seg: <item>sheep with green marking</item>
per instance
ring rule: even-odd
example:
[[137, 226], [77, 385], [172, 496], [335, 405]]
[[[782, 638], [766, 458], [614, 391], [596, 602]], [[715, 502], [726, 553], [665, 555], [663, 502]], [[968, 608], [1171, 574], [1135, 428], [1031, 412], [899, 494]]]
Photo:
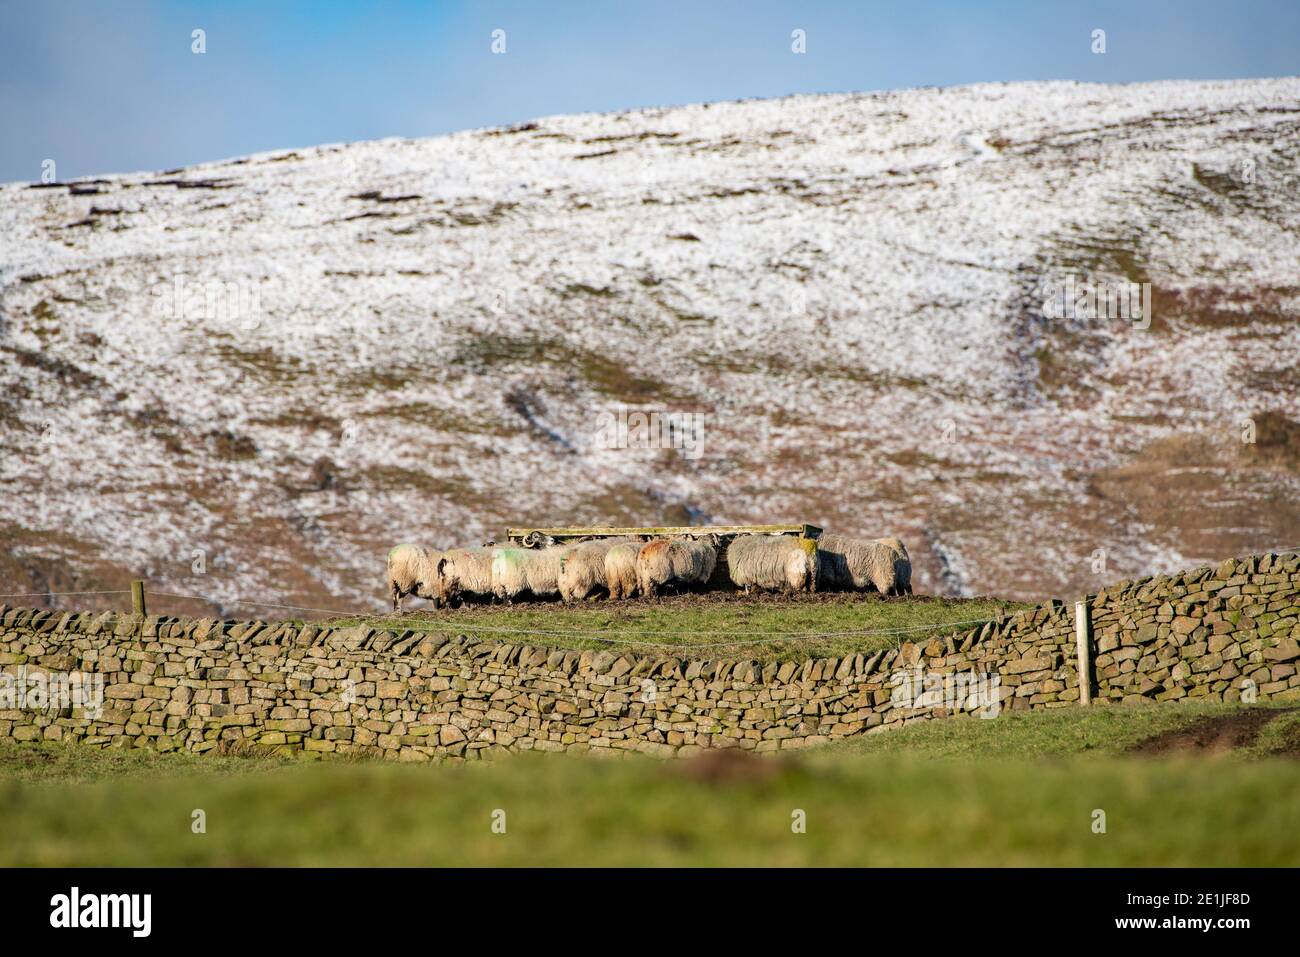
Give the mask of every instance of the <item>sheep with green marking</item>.
[[497, 600], [512, 603], [527, 590], [527, 580], [524, 565], [529, 550], [517, 548], [500, 548], [492, 550], [491, 575], [491, 585], [494, 596]]
[[733, 583], [747, 594], [754, 590], [787, 592], [816, 591], [818, 543], [810, 539], [781, 535], [744, 534], [736, 536], [728, 547], [726, 554], [729, 574]]
[[501, 601], [512, 603], [523, 594], [529, 593], [538, 598], [552, 597], [560, 593], [558, 583], [561, 561], [568, 548], [560, 545], [537, 549], [517, 548], [494, 549], [492, 554], [491, 577], [493, 594]]

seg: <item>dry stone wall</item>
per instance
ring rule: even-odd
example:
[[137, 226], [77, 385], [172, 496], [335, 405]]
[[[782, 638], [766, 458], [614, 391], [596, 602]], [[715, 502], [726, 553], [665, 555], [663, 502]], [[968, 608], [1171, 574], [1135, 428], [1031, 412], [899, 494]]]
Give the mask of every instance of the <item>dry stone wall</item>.
[[[205, 752], [254, 746], [306, 753], [359, 752], [404, 760], [473, 759], [501, 750], [690, 753], [706, 748], [735, 747], [762, 752], [800, 747], [939, 716], [1079, 705], [1080, 695], [1073, 606], [1054, 601], [974, 630], [874, 653], [787, 663], [694, 659], [552, 649], [471, 638], [359, 627], [333, 629], [295, 623], [79, 614], [0, 607], [0, 738]], [[1090, 598], [1092, 628], [1088, 656], [1093, 702], [1300, 697], [1300, 557], [1271, 555], [1113, 586]], [[15, 688], [69, 672], [102, 682], [102, 706], [43, 706], [39, 697], [15, 698]]]

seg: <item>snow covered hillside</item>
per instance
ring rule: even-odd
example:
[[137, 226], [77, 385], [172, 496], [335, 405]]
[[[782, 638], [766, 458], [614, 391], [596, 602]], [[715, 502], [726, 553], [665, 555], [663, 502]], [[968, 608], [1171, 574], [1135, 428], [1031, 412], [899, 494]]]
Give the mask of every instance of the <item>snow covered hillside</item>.
[[[850, 533], [897, 534], [911, 546], [919, 591], [1070, 597], [1116, 579], [1300, 540], [1300, 79], [1123, 86], [1040, 83], [805, 97], [565, 117], [432, 139], [322, 146], [153, 173], [0, 189], [0, 592], [115, 587], [141, 575], [162, 591], [210, 595], [224, 614], [238, 597], [342, 607], [379, 604], [385, 551], [399, 541], [474, 545], [510, 524], [810, 521]], [[1147, 282], [1153, 321], [1045, 318], [1042, 302], [1070, 278], [1111, 289]], [[702, 414], [684, 448], [616, 448], [607, 424], [622, 410]]]

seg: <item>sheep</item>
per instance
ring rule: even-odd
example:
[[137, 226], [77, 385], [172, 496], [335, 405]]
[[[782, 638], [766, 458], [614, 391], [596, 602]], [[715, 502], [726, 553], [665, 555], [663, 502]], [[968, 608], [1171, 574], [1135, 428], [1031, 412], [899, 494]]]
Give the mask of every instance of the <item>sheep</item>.
[[539, 549], [517, 548], [494, 549], [492, 553], [491, 577], [493, 594], [500, 600], [511, 603], [526, 590], [537, 597], [549, 597], [559, 593], [558, 578], [561, 560], [569, 548], [560, 546], [553, 546]]
[[489, 599], [493, 598], [492, 570], [493, 550], [489, 548], [450, 549], [443, 554], [446, 560], [443, 573], [453, 585], [458, 596], [468, 595], [478, 599]]
[[910, 556], [903, 542], [896, 538], [879, 539], [880, 543], [890, 548], [894, 555], [895, 586], [894, 593], [898, 595], [912, 595]]
[[566, 602], [583, 600], [598, 588], [608, 588], [605, 567], [606, 558], [610, 550], [619, 544], [626, 543], [629, 539], [608, 538], [587, 541], [579, 544], [569, 550], [561, 557], [558, 586], [561, 597]]
[[746, 534], [737, 536], [728, 547], [726, 555], [731, 581], [747, 594], [754, 589], [791, 592], [816, 590], [818, 543], [810, 539], [790, 537]]
[[450, 603], [457, 593], [456, 585], [445, 577], [446, 559], [441, 553], [414, 544], [403, 544], [391, 549], [387, 559], [387, 579], [389, 591], [392, 597], [394, 611], [402, 613], [404, 597], [412, 594], [432, 601], [436, 608]]
[[910, 592], [910, 560], [902, 543], [897, 539], [871, 540], [858, 539], [832, 534], [822, 534], [818, 540], [819, 576], [827, 587], [846, 590], [875, 590], [884, 596]]
[[559, 594], [559, 576], [562, 562], [566, 554], [572, 550], [574, 546], [548, 546], [541, 548], [527, 550], [531, 553], [525, 566], [529, 591], [536, 597], [553, 597]]
[[492, 550], [491, 577], [492, 591], [497, 600], [511, 603], [528, 588], [524, 567], [527, 549], [507, 548]]
[[604, 556], [604, 576], [611, 601], [633, 597], [638, 586], [637, 573], [637, 558], [641, 545], [635, 541], [613, 545]]
[[660, 587], [673, 584], [689, 588], [707, 583], [716, 565], [716, 537], [709, 536], [704, 539], [679, 538], [654, 540], [641, 546], [638, 552], [636, 565], [638, 588], [645, 597], [654, 597]]

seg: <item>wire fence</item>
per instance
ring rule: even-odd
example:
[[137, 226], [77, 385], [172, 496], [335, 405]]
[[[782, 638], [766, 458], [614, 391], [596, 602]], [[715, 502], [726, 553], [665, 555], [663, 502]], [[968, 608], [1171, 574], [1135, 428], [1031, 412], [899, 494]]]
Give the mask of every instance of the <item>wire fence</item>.
[[100, 591], [82, 591], [52, 592], [48, 591], [10, 594], [0, 594], [0, 599], [32, 597], [44, 598], [70, 596], [103, 595], [130, 594], [130, 590], [102, 590]]
[[[552, 629], [487, 625], [461, 620], [440, 621], [437, 617], [409, 618], [332, 608], [151, 590], [148, 596], [198, 602], [220, 608], [232, 606], [312, 613], [385, 628], [406, 627], [422, 631], [578, 639], [609, 645], [670, 650], [755, 646], [778, 643], [794, 643], [851, 638], [892, 637], [897, 648], [908, 635], [939, 632], [948, 633], [970, 626], [1001, 622], [1015, 613], [990, 618], [986, 617], [885, 628], [871, 628], [825, 631], [756, 632], [752, 630], [682, 629]], [[25, 593], [10, 595], [0, 595], [0, 599], [22, 597], [61, 597], [99, 595], [131, 595], [128, 589], [102, 591]], [[649, 638], [725, 637], [731, 640], [711, 642], [655, 642]]]
[[[387, 628], [410, 626], [415, 630], [554, 638], [578, 638], [611, 645], [665, 649], [729, 647], [878, 636], [896, 636], [895, 645], [901, 644], [903, 635], [941, 631], [950, 632], [968, 625], [984, 625], [991, 621], [1001, 621], [1015, 612], [1000, 617], [938, 622], [891, 628], [870, 628], [830, 631], [755, 632], [751, 630], [665, 629], [551, 629], [486, 625], [459, 620], [442, 623], [436, 618], [413, 618], [265, 602], [220, 600], [213, 597], [163, 592], [150, 592], [161, 597], [201, 601], [208, 603], [305, 611]], [[727, 637], [735, 640], [715, 642], [653, 642], [644, 638], [683, 637]]]
[[[149, 596], [199, 602], [219, 608], [232, 607], [261, 608], [314, 614], [387, 628], [411, 626], [413, 630], [554, 638], [581, 639], [608, 645], [669, 650], [723, 648], [875, 637], [892, 638], [896, 648], [911, 634], [950, 634], [973, 626], [998, 625], [1021, 612], [1017, 610], [997, 616], [892, 627], [821, 631], [756, 632], [752, 630], [682, 629], [551, 629], [486, 625], [460, 620], [441, 622], [437, 617], [409, 618], [358, 611], [246, 599], [238, 599], [151, 590]], [[130, 589], [0, 594], [0, 599], [130, 595]], [[666, 637], [724, 637], [732, 640], [710, 642], [657, 642], [646, 639]], [[1238, 555], [1233, 558], [1250, 557], [1257, 554], [1300, 554], [1300, 545]]]

